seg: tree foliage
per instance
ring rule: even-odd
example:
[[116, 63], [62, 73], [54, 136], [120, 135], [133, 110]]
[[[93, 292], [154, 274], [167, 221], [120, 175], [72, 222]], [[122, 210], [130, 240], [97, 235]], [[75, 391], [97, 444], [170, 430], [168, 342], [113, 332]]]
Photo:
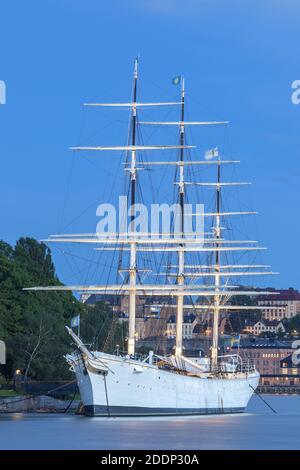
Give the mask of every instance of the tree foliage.
[[[249, 322], [256, 322], [261, 320], [262, 315], [260, 310], [250, 309], [244, 309], [240, 311], [233, 311], [228, 313], [227, 333], [241, 333]], [[252, 297], [248, 295], [241, 295], [239, 296], [233, 296], [230, 300], [230, 304], [233, 305], [251, 306], [252, 307], [257, 306], [257, 301]]]
[[287, 333], [292, 336], [296, 336], [300, 335], [300, 314], [298, 314], [293, 317], [289, 319], [284, 319], [283, 322], [285, 328]]

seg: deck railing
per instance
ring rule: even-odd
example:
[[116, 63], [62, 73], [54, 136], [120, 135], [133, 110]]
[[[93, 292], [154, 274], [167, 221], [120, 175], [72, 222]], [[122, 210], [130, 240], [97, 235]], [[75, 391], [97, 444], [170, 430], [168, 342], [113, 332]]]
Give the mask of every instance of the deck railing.
[[232, 368], [232, 372], [237, 372], [250, 373], [256, 371], [254, 363], [251, 359], [243, 359], [237, 354], [234, 355], [229, 355], [219, 356], [218, 368], [220, 372], [231, 372], [230, 368]]

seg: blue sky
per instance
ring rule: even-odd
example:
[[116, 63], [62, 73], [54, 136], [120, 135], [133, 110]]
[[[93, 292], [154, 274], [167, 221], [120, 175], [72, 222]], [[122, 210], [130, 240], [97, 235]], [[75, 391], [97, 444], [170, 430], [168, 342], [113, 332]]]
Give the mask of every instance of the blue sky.
[[[111, 0], [107, 2], [95, 0], [30, 0], [12, 1], [1, 4], [0, 55], [0, 80], [5, 80], [7, 89], [7, 104], [0, 106], [0, 196], [1, 238], [11, 243], [21, 236], [27, 235], [42, 238], [61, 229], [92, 231], [96, 226], [95, 207], [110, 188], [109, 176], [113, 173], [115, 163], [106, 160], [102, 170], [99, 161], [79, 160], [67, 149], [97, 132], [97, 143], [123, 143], [126, 136], [127, 118], [112, 117], [106, 112], [101, 116], [93, 111], [87, 116], [80, 104], [89, 100], [127, 100], [130, 96], [133, 58], [139, 53], [141, 58], [141, 94], [145, 100], [176, 99], [178, 90], [170, 84], [172, 77], [182, 73], [186, 78], [189, 116], [195, 119], [227, 119], [231, 123], [223, 150], [226, 156], [240, 159], [242, 163], [240, 171], [244, 178], [254, 182], [250, 195], [253, 208], [259, 211], [256, 235], [269, 250], [264, 259], [282, 274], [273, 280], [276, 286], [300, 286], [298, 271], [300, 260], [298, 245], [300, 226], [299, 208], [300, 144], [300, 107], [291, 103], [291, 82], [300, 78], [298, 45], [300, 37], [299, 22], [300, 6], [296, 0], [255, 0], [249, 1], [217, 0]], [[66, 280], [72, 278], [58, 258], [59, 273]]]

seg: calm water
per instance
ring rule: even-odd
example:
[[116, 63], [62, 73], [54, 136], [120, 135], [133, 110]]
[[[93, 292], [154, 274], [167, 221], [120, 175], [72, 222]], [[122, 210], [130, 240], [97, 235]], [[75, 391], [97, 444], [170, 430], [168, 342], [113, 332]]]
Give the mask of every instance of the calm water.
[[153, 418], [88, 418], [74, 415], [26, 414], [0, 415], [0, 449], [200, 449], [300, 449], [300, 396], [269, 396], [264, 397], [276, 410], [276, 415], [260, 401], [258, 397], [253, 397], [246, 414], [228, 416]]

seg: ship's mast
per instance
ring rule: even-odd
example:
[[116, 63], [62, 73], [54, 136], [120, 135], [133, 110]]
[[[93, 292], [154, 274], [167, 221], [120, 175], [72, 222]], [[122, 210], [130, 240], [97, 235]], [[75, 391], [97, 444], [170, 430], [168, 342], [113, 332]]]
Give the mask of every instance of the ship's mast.
[[220, 243], [217, 241], [221, 239], [220, 213], [221, 191], [221, 187], [220, 183], [221, 175], [221, 168], [220, 159], [218, 156], [217, 173], [216, 200], [216, 221], [214, 231], [216, 242], [215, 263], [215, 274], [214, 278], [215, 284], [215, 291], [213, 307], [213, 336], [211, 356], [212, 367], [215, 368], [218, 362], [218, 346], [219, 324], [220, 302], [220, 292], [219, 294], [220, 286], [220, 251], [217, 249], [220, 248]]
[[[181, 79], [181, 108], [180, 141], [180, 157], [179, 172], [180, 170], [179, 179], [179, 185], [180, 227], [181, 237], [184, 238], [184, 198], [185, 194], [184, 179], [184, 153], [185, 131], [184, 121], [185, 101], [185, 95], [184, 78]], [[177, 302], [176, 334], [176, 341], [175, 354], [177, 357], [182, 355], [183, 317], [184, 295], [178, 295]], [[179, 248], [178, 255], [178, 276], [177, 281], [178, 285], [184, 285], [184, 250]], [[182, 243], [179, 247], [183, 247]]]
[[[137, 272], [136, 257], [136, 243], [132, 242], [130, 245], [130, 262], [129, 275], [130, 281], [129, 310], [129, 329], [127, 351], [129, 355], [134, 355], [135, 351], [135, 328], [136, 306], [136, 293], [135, 289], [136, 285], [136, 276]], [[138, 59], [135, 59], [134, 68], [133, 91], [133, 100], [131, 122], [132, 137], [131, 142], [133, 149], [136, 145], [136, 136], [137, 114], [137, 92], [138, 70]], [[135, 232], [134, 221], [135, 216], [134, 214], [134, 210], [136, 191], [136, 150], [131, 150], [131, 157], [130, 179], [131, 205], [131, 231]]]
[[[194, 147], [185, 145], [185, 126], [211, 126], [228, 124], [228, 121], [185, 121], [185, 94], [184, 79], [181, 80], [181, 102], [137, 102], [138, 62], [136, 58], [134, 66], [133, 90], [132, 101], [123, 103], [85, 103], [85, 106], [131, 109], [130, 120], [130, 133], [128, 145], [101, 146], [101, 145], [71, 147], [72, 150], [102, 154], [108, 152], [116, 152], [121, 155], [121, 151], [129, 152], [130, 157], [126, 167], [130, 174], [130, 182], [129, 195], [131, 210], [129, 214], [131, 219], [130, 230], [107, 234], [99, 232], [87, 234], [60, 234], [52, 235], [44, 242], [59, 243], [75, 243], [92, 244], [96, 250], [107, 251], [115, 251], [117, 247], [122, 246], [122, 251], [130, 252], [129, 277], [122, 284], [50, 286], [39, 286], [24, 288], [30, 291], [74, 291], [84, 294], [125, 295], [129, 300], [129, 318], [128, 353], [131, 357], [135, 352], [135, 330], [136, 300], [137, 296], [177, 296], [177, 302], [175, 306], [177, 313], [176, 342], [175, 353], [178, 367], [185, 370], [184, 361], [180, 359], [182, 355], [183, 319], [183, 310], [192, 306], [183, 304], [186, 296], [213, 298], [212, 305], [197, 304], [192, 307], [200, 310], [213, 308], [213, 340], [211, 358], [212, 367], [216, 368], [218, 361], [218, 328], [220, 311], [235, 309], [245, 310], [245, 306], [226, 306], [226, 302], [231, 296], [258, 295], [270, 295], [270, 291], [244, 290], [234, 290], [235, 287], [223, 282], [224, 278], [246, 275], [267, 275], [276, 274], [271, 271], [252, 271], [257, 268], [268, 268], [268, 265], [221, 265], [221, 252], [231, 253], [239, 251], [264, 250], [264, 247], [257, 246], [257, 242], [252, 240], [223, 240], [220, 218], [229, 216], [255, 214], [255, 212], [235, 211], [221, 212], [221, 187], [226, 186], [237, 186], [249, 184], [245, 182], [233, 182], [221, 181], [221, 165], [240, 162], [228, 160], [198, 161], [184, 161], [184, 149]], [[149, 238], [148, 233], [136, 233], [135, 212], [137, 170], [142, 169], [136, 166], [136, 151], [167, 151], [180, 149], [179, 159], [175, 161], [159, 161], [143, 162], [143, 166], [176, 165], [179, 169], [179, 180], [174, 183], [179, 186], [178, 196], [180, 209], [180, 214], [176, 214], [176, 226], [180, 222], [179, 234], [173, 238], [161, 239], [158, 232]], [[206, 232], [199, 232], [203, 238], [195, 240], [186, 230], [184, 222], [185, 189], [187, 185], [209, 187], [216, 186], [216, 212], [196, 214], [215, 218], [214, 237], [204, 238]], [[168, 253], [177, 253], [178, 264], [170, 267], [176, 271], [169, 273], [157, 273], [161, 275], [170, 275], [176, 277], [178, 284], [145, 284], [137, 283], [137, 252]], [[180, 136], [180, 145], [136, 145], [137, 124], [160, 126], [179, 126]], [[180, 121], [146, 122], [137, 121], [137, 108], [172, 106], [180, 106], [181, 112]], [[217, 165], [217, 182], [209, 182], [185, 181], [184, 165]], [[190, 253], [213, 253], [215, 263], [209, 266], [201, 265], [185, 265], [185, 252]], [[187, 283], [185, 279], [192, 278], [214, 278], [213, 285]], [[251, 272], [246, 270], [252, 268]], [[203, 245], [199, 246], [200, 241]]]

